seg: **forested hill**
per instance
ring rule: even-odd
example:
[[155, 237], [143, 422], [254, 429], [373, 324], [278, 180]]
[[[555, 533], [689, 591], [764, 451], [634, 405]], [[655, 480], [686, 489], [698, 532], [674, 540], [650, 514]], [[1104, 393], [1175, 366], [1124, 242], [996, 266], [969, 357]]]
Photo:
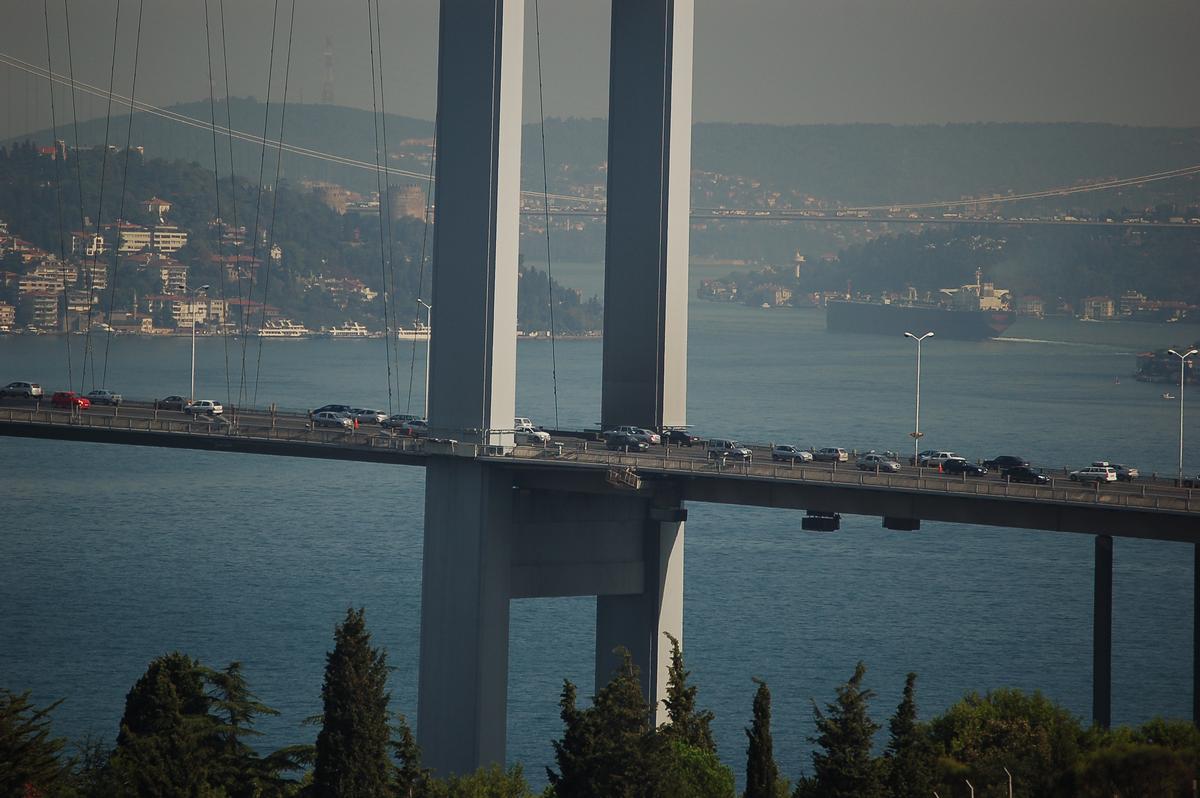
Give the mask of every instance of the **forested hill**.
[[[1093, 123], [1030, 124], [1000, 123], [901, 126], [873, 124], [783, 126], [747, 124], [703, 123], [694, 127], [693, 166], [696, 171], [733, 175], [761, 183], [762, 189], [811, 195], [829, 203], [870, 204], [938, 200], [990, 193], [1023, 192], [1100, 178], [1134, 176], [1200, 163], [1200, 128], [1135, 127]], [[285, 142], [373, 163], [376, 131], [370, 111], [330, 106], [290, 104], [286, 110]], [[573, 179], [591, 183], [607, 157], [607, 122], [602, 119], [551, 119], [546, 122], [546, 141], [553, 190], [561, 190]], [[134, 124], [134, 143], [144, 145], [149, 156], [212, 164], [211, 131], [139, 113]], [[374, 190], [376, 177], [370, 170], [352, 169], [301, 156], [286, 156], [284, 170], [289, 177], [331, 180], [359, 190]], [[388, 146], [393, 156], [403, 151], [407, 140], [432, 136], [433, 122], [391, 114], [387, 118]], [[526, 126], [524, 141], [524, 185], [539, 190], [541, 181], [540, 134], [536, 126]], [[263, 129], [263, 104], [251, 99], [234, 99], [230, 105], [234, 129], [258, 133]], [[251, 174], [258, 169], [259, 146], [235, 141], [238, 174]], [[104, 119], [80, 124], [82, 145], [103, 143]], [[1156, 192], [1147, 201], [1174, 201], [1179, 180], [1149, 185]], [[203, 120], [211, 118], [207, 101], [177, 106], [171, 110]], [[272, 140], [278, 135], [279, 105], [273, 105], [268, 130]], [[225, 123], [225, 104], [217, 102], [217, 124]], [[50, 131], [40, 131], [34, 138], [48, 144]], [[115, 118], [114, 130], [125, 131], [125, 118]], [[404, 159], [391, 158], [392, 166], [406, 166]]]

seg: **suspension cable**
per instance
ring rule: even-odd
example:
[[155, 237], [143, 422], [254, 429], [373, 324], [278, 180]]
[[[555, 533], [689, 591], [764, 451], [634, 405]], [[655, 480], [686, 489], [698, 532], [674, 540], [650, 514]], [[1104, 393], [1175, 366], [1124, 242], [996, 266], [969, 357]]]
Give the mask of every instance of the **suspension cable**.
[[[420, 254], [418, 286], [415, 309], [414, 330], [419, 319], [424, 293], [424, 279], [428, 236], [430, 225], [432, 199], [437, 148], [437, 132], [438, 110], [435, 104], [433, 142], [431, 146], [430, 161], [426, 186], [426, 194], [423, 212], [423, 228]], [[411, 346], [410, 372], [406, 412], [411, 413], [411, 409], [417, 345], [417, 338], [414, 334]], [[430, 347], [432, 343], [432, 331], [430, 328], [425, 346]], [[426, 407], [422, 409], [427, 419], [430, 408]], [[429, 374], [425, 374], [426, 380], [429, 381]], [[432, 360], [427, 358], [427, 363]]]
[[550, 318], [550, 338], [552, 354], [552, 380], [555, 416], [555, 429], [559, 429], [559, 404], [558, 399], [555, 343], [556, 335], [554, 313], [554, 285], [552, 275], [552, 264], [550, 241], [550, 218], [548, 192], [548, 167], [546, 151], [545, 121], [543, 91], [543, 79], [540, 26], [540, 0], [534, 0], [538, 81], [538, 89], [542, 163], [543, 169], [543, 200], [546, 246], [549, 314]]
[[[230, 166], [231, 210], [234, 234], [233, 240], [234, 248], [234, 263], [239, 303], [244, 303], [242, 270], [241, 269], [241, 240], [238, 235], [237, 210], [237, 190], [233, 144], [233, 136], [228, 136], [228, 143]], [[232, 128], [231, 98], [224, 14], [224, 0], [219, 0], [220, 27], [225, 89], [225, 100], [228, 128]], [[248, 304], [242, 304], [241, 324], [242, 367], [239, 385], [238, 406], [242, 405], [246, 378], [245, 369], [246, 327], [246, 319]]]
[[383, 191], [381, 173], [379, 168], [380, 158], [380, 144], [378, 108], [376, 90], [375, 32], [371, 7], [371, 0], [367, 0], [367, 10], [370, 44], [373, 119], [375, 130], [375, 150], [377, 191], [380, 195], [380, 255], [381, 277], [384, 291], [383, 298], [385, 349], [385, 358], [387, 370], [388, 398], [389, 416], [393, 410], [393, 401], [390, 344], [391, 335], [387, 291], [386, 249], [384, 243], [384, 227], [382, 195]]
[[[264, 108], [264, 116], [262, 140], [260, 155], [260, 168], [257, 182], [254, 221], [252, 229], [252, 239], [251, 264], [257, 260], [259, 236], [259, 227], [267, 145], [267, 136], [272, 85], [279, 2], [275, 0], [274, 4], [270, 45], [266, 97]], [[239, 404], [244, 403], [245, 395], [247, 341], [244, 337], [242, 343], [242, 358], [241, 369], [243, 386], [239, 392]], [[252, 277], [249, 289], [249, 300], [253, 302], [254, 288], [254, 281]], [[259, 345], [262, 340], [260, 323]]]
[[[218, 275], [221, 301], [228, 313], [228, 306], [226, 299], [225, 279], [226, 273], [222, 253], [222, 229], [224, 225], [220, 210], [219, 167], [217, 140], [217, 129], [215, 111], [215, 91], [213, 78], [212, 43], [209, 19], [209, 0], [204, 1], [207, 58], [208, 64], [208, 82], [210, 89], [210, 106], [214, 167], [214, 190], [216, 221], [214, 226], [216, 245]], [[221, 324], [224, 353], [225, 371], [227, 394], [227, 404], [232, 406], [228, 337], [228, 324]], [[196, 323], [193, 304], [193, 325]], [[243, 305], [240, 312], [246, 313]]]
[[[276, 150], [276, 171], [272, 196], [272, 204], [268, 235], [269, 246], [265, 263], [262, 305], [262, 313], [260, 317], [260, 330], [265, 322], [266, 304], [268, 300], [271, 257], [275, 244], [274, 233], [283, 153], [281, 148], [284, 132], [287, 104], [287, 94], [290, 72], [290, 58], [293, 40], [295, 13], [295, 0], [292, 0], [284, 81], [281, 105], [281, 116], [279, 138], [279, 146]], [[257, 399], [263, 347], [263, 338], [260, 334], [258, 341], [254, 388], [252, 405], [257, 405]]]
[[[79, 137], [78, 117], [73, 66], [73, 50], [70, 31], [69, 7], [67, 0], [63, 0], [65, 28], [67, 44], [68, 60], [68, 68], [71, 93], [72, 118], [74, 133], [76, 157], [74, 158], [78, 193], [78, 204], [80, 224], [79, 230], [81, 235], [86, 234], [86, 226], [84, 207], [83, 182], [82, 178]], [[64, 308], [64, 325], [69, 327], [69, 300]], [[86, 346], [85, 351], [81, 356], [82, 368], [86, 371]], [[84, 378], [81, 373], [81, 389]]]
[[[392, 319], [399, 328], [399, 320], [396, 311], [396, 284], [394, 251], [395, 227], [392, 212], [390, 176], [384, 168], [383, 175], [386, 200], [388, 277], [390, 281], [390, 288], [385, 284], [385, 303], [390, 300]], [[380, 112], [382, 136], [382, 164], [386, 168], [388, 158], [387, 117], [384, 86], [383, 43], [382, 29], [380, 21], [380, 1], [376, 0], [375, 7], [375, 19], [376, 41], [378, 45]], [[399, 344], [397, 340], [391, 348], [395, 366], [396, 393], [398, 397], [400, 387], [399, 356]], [[389, 368], [389, 396], [392, 370]]]
[[[109, 301], [107, 310], [108, 326], [105, 344], [103, 374], [102, 372], [101, 388], [106, 388], [106, 382], [110, 348], [113, 335], [112, 316], [119, 270], [120, 246], [113, 246], [113, 271], [110, 281]], [[124, 219], [128, 172], [131, 153], [131, 137], [134, 114], [129, 112], [121, 192], [117, 220], [118, 224]], [[136, 96], [136, 86], [144, 0], [139, 0], [139, 8], [130, 96]]]
[[[103, 218], [103, 207], [107, 170], [108, 149], [111, 123], [111, 97], [115, 80], [115, 66], [119, 28], [120, 0], [117, 0], [115, 12], [110, 77], [109, 96], [106, 111], [104, 146], [102, 152], [97, 213], [95, 224], [97, 238], [99, 237]], [[92, 368], [92, 385], [95, 389], [95, 372], [94, 353], [91, 342], [95, 278], [94, 274], [97, 264], [98, 250], [93, 248], [90, 268], [86, 269], [86, 285], [88, 300], [83, 362], [80, 393], [82, 393], [90, 359]]]
[[[60, 271], [63, 287], [64, 314], [63, 327], [66, 328], [67, 286], [67, 263], [62, 196], [62, 185], [60, 173], [60, 160], [65, 154], [65, 146], [62, 151], [58, 151], [58, 141], [56, 111], [54, 99], [55, 86], [53, 80], [53, 74], [48, 13], [49, 0], [43, 0], [43, 11], [47, 57], [47, 71], [51, 78], [49, 84], [53, 145], [56, 150], [55, 157], [55, 176], [57, 215], [59, 239]], [[71, 335], [65, 335], [68, 373], [67, 386], [73, 385], [73, 368], [71, 348]]]

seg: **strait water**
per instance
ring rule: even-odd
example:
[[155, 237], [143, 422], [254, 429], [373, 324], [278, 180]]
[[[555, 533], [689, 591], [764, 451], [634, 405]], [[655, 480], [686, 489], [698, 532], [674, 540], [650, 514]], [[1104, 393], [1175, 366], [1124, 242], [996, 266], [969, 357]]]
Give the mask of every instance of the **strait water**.
[[[54, 713], [57, 733], [114, 738], [125, 694], [153, 656], [178, 648], [214, 666], [240, 659], [256, 693], [282, 715], [261, 720], [263, 748], [313, 740], [315, 729], [300, 722], [319, 710], [324, 655], [346, 606], [365, 606], [375, 640], [390, 652], [392, 705], [415, 721], [423, 482], [422, 469], [0, 438], [0, 686], [66, 702]], [[927, 522], [919, 533], [886, 532], [875, 518], [845, 517], [839, 534], [802, 534], [796, 512], [692, 504], [686, 530], [685, 651], [704, 706], [714, 709], [721, 756], [741, 774], [755, 675], [772, 686], [777, 757], [789, 777], [808, 766], [812, 698], [823, 704], [862, 658], [868, 665], [876, 719], [883, 722], [897, 703], [906, 671], [916, 670], [922, 716], [937, 713], [968, 691], [1005, 686], [1041, 690], [1083, 718], [1090, 718], [1092, 537]], [[1200, 327], [1021, 320], [1002, 341], [927, 341], [922, 366], [922, 446], [952, 448], [973, 458], [1013, 452], [1053, 467], [1105, 458], [1136, 464], [1146, 473], [1175, 471], [1179, 406], [1159, 398], [1165, 388], [1132, 381], [1135, 351], [1193, 342]], [[692, 301], [690, 313], [689, 420], [698, 432], [752, 440], [908, 451], [912, 421], [914, 346], [902, 338], [827, 334], [820, 311], [760, 310]], [[1118, 540], [1115, 547], [1113, 716], [1117, 724], [1191, 713], [1192, 550], [1186, 545]], [[561, 729], [556, 700], [565, 677], [591, 692], [594, 599], [513, 601], [510, 664], [509, 754], [538, 783]], [[262, 359], [258, 403], [303, 408], [338, 401], [388, 407], [383, 341], [267, 342]], [[107, 385], [131, 398], [187, 392], [189, 341], [121, 337], [112, 341]], [[587, 428], [598, 421], [601, 342], [565, 341], [556, 344], [560, 425]], [[65, 338], [0, 337], [0, 381], [34, 379], [50, 389], [66, 383]], [[549, 343], [520, 343], [518, 412], [548, 426], [555, 421]], [[220, 339], [197, 342], [197, 393], [225, 401], [225, 355]], [[556, 271], [556, 279], [599, 292], [595, 270], [580, 266]], [[391, 402], [397, 411], [407, 407], [410, 344], [402, 344], [401, 387]], [[424, 349], [417, 346], [412, 405], [421, 403]], [[1200, 470], [1199, 430], [1186, 454], [1190, 473]], [[242, 354], [231, 342], [235, 395]]]

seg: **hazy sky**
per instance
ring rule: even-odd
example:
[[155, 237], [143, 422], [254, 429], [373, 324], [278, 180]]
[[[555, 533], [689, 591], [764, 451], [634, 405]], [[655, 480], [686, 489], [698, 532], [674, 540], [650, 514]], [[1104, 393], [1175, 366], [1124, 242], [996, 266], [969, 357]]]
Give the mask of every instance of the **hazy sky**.
[[[780, 123], [1034, 121], [1101, 121], [1140, 125], [1200, 125], [1200, 0], [696, 0], [695, 120]], [[546, 116], [605, 116], [609, 3], [602, 0], [540, 0]], [[325, 38], [332, 35], [335, 61], [334, 91], [337, 104], [372, 107], [366, 1], [297, 0], [289, 101], [318, 102], [324, 79]], [[151, 0], [145, 3], [137, 96], [155, 104], [208, 98], [204, 0]], [[437, 2], [397, 2], [381, 5], [387, 110], [432, 119], [435, 93]], [[225, 0], [231, 94], [266, 97], [273, 0]], [[68, 0], [75, 72], [82, 79], [107, 88], [117, 0]], [[47, 54], [41, 1], [0, 0], [0, 53], [45, 65]], [[0, 65], [1, 136], [48, 123], [48, 97], [43, 83]], [[123, 0], [118, 41], [117, 91], [128, 95], [138, 0]], [[49, 0], [51, 46], [55, 72], [68, 68], [63, 0]], [[281, 0], [273, 100], [279, 100], [290, 0]], [[527, 86], [534, 78], [534, 6], [527, 0]], [[216, 55], [219, 60], [219, 0], [209, 0]], [[81, 116], [103, 114], [103, 103], [92, 99], [81, 106]], [[536, 93], [526, 92], [526, 117], [537, 118]], [[223, 76], [217, 63], [218, 96], [223, 94]]]

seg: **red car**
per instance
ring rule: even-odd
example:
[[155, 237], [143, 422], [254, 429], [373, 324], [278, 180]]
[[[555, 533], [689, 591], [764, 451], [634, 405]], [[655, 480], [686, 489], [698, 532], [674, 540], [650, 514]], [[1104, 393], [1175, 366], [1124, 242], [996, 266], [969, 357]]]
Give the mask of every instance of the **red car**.
[[91, 404], [90, 400], [85, 397], [79, 396], [75, 391], [58, 391], [53, 394], [51, 402], [54, 407], [67, 409], [74, 408], [85, 409], [90, 408]]

